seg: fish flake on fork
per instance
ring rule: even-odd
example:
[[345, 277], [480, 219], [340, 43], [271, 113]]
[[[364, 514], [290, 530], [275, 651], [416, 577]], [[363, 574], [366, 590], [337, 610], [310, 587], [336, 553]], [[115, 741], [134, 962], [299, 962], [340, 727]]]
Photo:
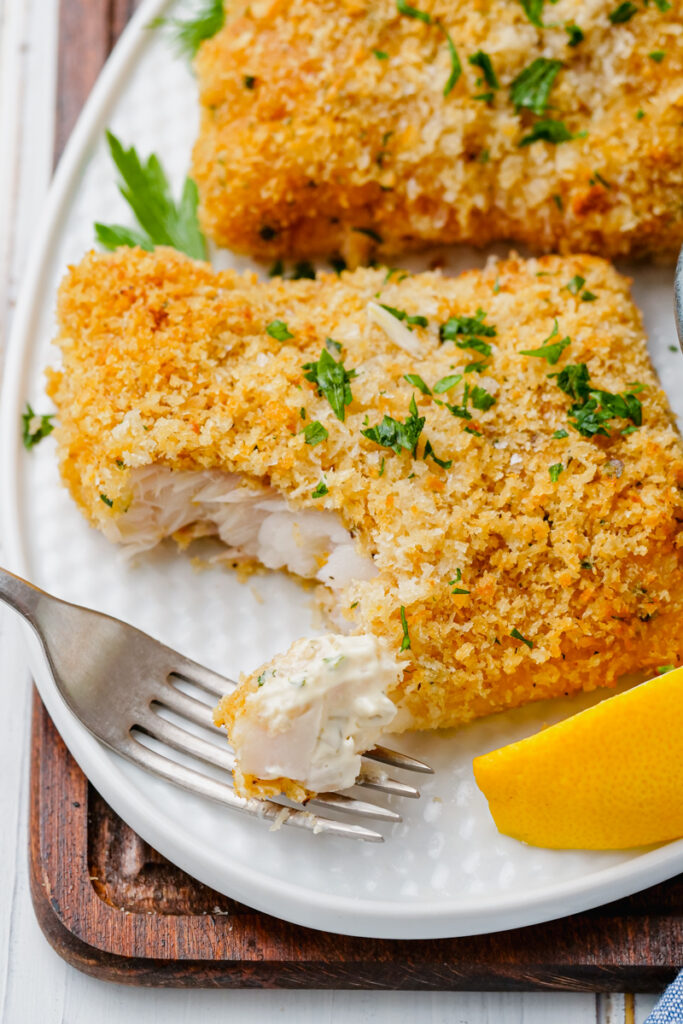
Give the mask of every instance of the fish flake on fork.
[[[383, 842], [382, 834], [358, 824], [324, 816], [319, 810], [393, 823], [401, 820], [400, 815], [389, 808], [339, 792], [319, 794], [308, 801], [304, 808], [278, 802], [239, 796], [229, 783], [167, 755], [162, 749], [175, 751], [185, 758], [232, 773], [236, 758], [213, 723], [211, 702], [187, 692], [188, 687], [208, 698], [220, 698], [236, 684], [180, 654], [132, 626], [110, 616], [53, 597], [5, 570], [0, 568], [0, 599], [24, 617], [38, 636], [57, 689], [75, 716], [97, 739], [132, 762], [182, 788], [236, 810], [269, 821], [274, 829], [286, 825], [310, 831], [373, 842]], [[420, 773], [432, 773], [424, 762], [381, 746], [367, 752], [356, 786], [392, 795], [418, 798], [417, 788], [392, 778], [378, 764]]]

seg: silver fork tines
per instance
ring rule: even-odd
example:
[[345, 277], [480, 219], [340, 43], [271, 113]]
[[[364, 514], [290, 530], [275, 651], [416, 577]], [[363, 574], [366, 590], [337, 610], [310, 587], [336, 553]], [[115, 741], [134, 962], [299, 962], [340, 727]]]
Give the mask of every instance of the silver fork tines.
[[[360, 825], [325, 817], [308, 809], [313, 806], [329, 812], [396, 823], [402, 819], [396, 811], [343, 793], [320, 794], [303, 808], [271, 800], [246, 799], [237, 795], [230, 783], [236, 760], [223, 735], [213, 724], [211, 704], [186, 691], [190, 689], [216, 699], [235, 687], [235, 683], [177, 653], [132, 626], [104, 614], [61, 601], [0, 568], [0, 598], [25, 617], [39, 637], [57, 688], [65, 701], [82, 724], [107, 746], [140, 766], [185, 789], [224, 805], [270, 822], [272, 830], [284, 825], [319, 833], [377, 842], [383, 841], [383, 835]], [[389, 777], [380, 764], [415, 772], [431, 772], [428, 764], [380, 746], [366, 754], [356, 786], [406, 798], [420, 796], [415, 787]], [[217, 769], [228, 774], [226, 781], [215, 775]]]

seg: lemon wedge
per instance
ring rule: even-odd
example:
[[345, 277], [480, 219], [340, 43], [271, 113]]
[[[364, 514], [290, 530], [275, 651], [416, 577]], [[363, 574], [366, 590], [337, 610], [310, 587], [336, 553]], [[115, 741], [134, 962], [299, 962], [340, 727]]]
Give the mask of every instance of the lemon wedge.
[[683, 836], [683, 666], [602, 702], [532, 736], [474, 759], [475, 780], [489, 802], [489, 809], [500, 832], [537, 847], [582, 849], [620, 849], [665, 841]]

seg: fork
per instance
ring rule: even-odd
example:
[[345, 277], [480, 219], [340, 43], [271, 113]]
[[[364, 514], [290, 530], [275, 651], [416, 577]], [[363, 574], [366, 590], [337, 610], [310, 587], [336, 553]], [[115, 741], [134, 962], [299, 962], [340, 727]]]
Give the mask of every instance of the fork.
[[[168, 756], [170, 750], [231, 774], [236, 760], [212, 719], [212, 703], [237, 684], [176, 652], [136, 628], [110, 616], [56, 598], [5, 570], [0, 568], [0, 599], [25, 618], [37, 634], [59, 693], [75, 716], [98, 740], [137, 765], [189, 791], [272, 823], [272, 828], [287, 825], [319, 833], [381, 843], [384, 836], [371, 829], [275, 801], [239, 797], [225, 780]], [[429, 774], [433, 770], [421, 761], [381, 746], [366, 752], [356, 785], [387, 794], [416, 798], [420, 792], [414, 787], [389, 777], [377, 764]], [[341, 793], [326, 793], [309, 800], [306, 806], [394, 823], [402, 819], [394, 810]]]

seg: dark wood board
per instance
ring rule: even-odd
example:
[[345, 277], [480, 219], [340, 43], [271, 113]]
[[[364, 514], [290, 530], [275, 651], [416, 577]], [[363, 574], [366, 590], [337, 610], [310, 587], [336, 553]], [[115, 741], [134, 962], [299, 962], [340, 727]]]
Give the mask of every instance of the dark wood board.
[[[428, 941], [389, 941], [351, 938], [297, 927], [252, 910], [199, 884], [162, 858], [125, 825], [94, 790], [74, 763], [36, 694], [33, 716], [29, 853], [32, 896], [38, 920], [52, 946], [71, 964], [99, 978], [142, 985], [177, 986], [471, 990], [661, 991], [683, 963], [683, 876], [630, 898], [587, 913], [539, 926], [472, 938]], [[59, 153], [103, 62], [137, 3], [133, 0], [62, 0], [56, 149]]]

